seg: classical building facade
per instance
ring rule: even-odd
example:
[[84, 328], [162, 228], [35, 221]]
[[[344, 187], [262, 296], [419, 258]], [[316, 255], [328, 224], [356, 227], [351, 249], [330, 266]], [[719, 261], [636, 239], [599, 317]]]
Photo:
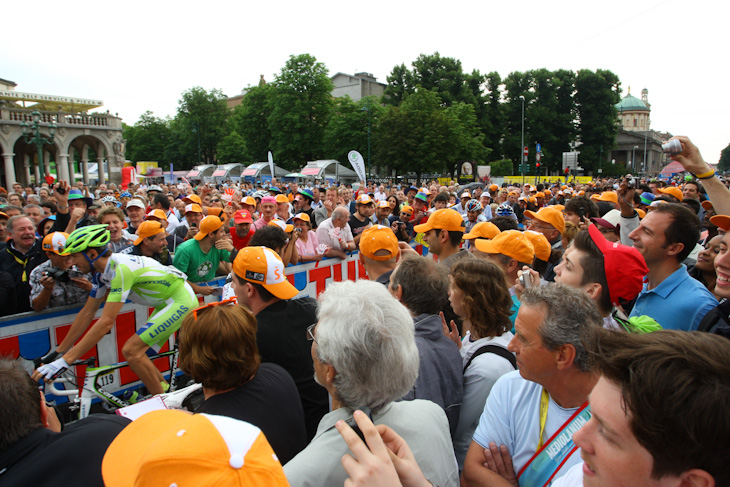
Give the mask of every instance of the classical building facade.
[[620, 163], [624, 163], [628, 171], [635, 173], [644, 173], [657, 174], [668, 161], [662, 151], [661, 144], [672, 135], [651, 130], [650, 123], [650, 117], [651, 105], [648, 101], [648, 90], [644, 88], [639, 99], [630, 94], [630, 87], [628, 94], [617, 105], [619, 129], [616, 138], [616, 144], [610, 155], [610, 160]]
[[[121, 182], [121, 172], [125, 159], [124, 154], [125, 146], [122, 133], [122, 119], [109, 113], [88, 113], [91, 109], [103, 106], [103, 101], [61, 96], [47, 95], [15, 91], [16, 83], [0, 79], [0, 151], [4, 161], [0, 168], [0, 180], [8, 187], [15, 183], [40, 185], [45, 176], [52, 175], [54, 167], [58, 179], [75, 182], [77, 178], [74, 161], [78, 161], [79, 176], [87, 185], [90, 178], [89, 169], [90, 163], [96, 163], [99, 167], [92, 177], [100, 182]], [[49, 141], [40, 148], [25, 137], [24, 131], [31, 135], [34, 122], [40, 131], [40, 135]], [[96, 155], [95, 160], [89, 160], [90, 149]]]

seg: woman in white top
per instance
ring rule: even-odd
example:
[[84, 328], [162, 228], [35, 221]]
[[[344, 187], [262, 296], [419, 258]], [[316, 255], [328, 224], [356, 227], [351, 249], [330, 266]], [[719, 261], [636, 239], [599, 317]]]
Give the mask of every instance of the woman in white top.
[[492, 387], [499, 377], [516, 369], [514, 355], [506, 349], [512, 337], [510, 316], [512, 303], [502, 268], [493, 263], [480, 259], [463, 259], [456, 262], [451, 269], [449, 299], [454, 312], [463, 319], [464, 336], [460, 348], [464, 366], [463, 385], [464, 394], [458, 423], [454, 439], [454, 447], [460, 470], [462, 469], [465, 457], [486, 402]]

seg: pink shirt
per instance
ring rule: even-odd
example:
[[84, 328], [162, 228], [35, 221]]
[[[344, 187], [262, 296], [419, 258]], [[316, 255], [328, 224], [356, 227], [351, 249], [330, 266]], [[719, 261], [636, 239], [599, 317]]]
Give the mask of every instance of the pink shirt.
[[296, 248], [300, 256], [313, 256], [317, 254], [317, 248], [319, 245], [319, 240], [317, 236], [316, 232], [310, 230], [307, 234], [307, 242], [305, 242], [300, 238], [295, 242]]

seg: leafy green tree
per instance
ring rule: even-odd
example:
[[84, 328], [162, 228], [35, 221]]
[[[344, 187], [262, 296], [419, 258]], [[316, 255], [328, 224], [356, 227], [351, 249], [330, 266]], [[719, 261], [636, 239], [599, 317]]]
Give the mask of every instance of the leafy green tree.
[[429, 172], [439, 172], [452, 167], [461, 160], [471, 160], [488, 157], [488, 150], [479, 142], [483, 140], [477, 132], [473, 109], [465, 104], [460, 104], [450, 110], [442, 106], [439, 94], [425, 89], [419, 89], [414, 93], [406, 96], [399, 107], [390, 106], [381, 116], [377, 128], [375, 154], [379, 161], [400, 173], [415, 173], [419, 182], [422, 174]]
[[246, 145], [243, 137], [233, 130], [219, 143], [216, 150], [218, 159], [220, 163], [242, 163], [245, 161]]
[[[325, 157], [345, 162], [349, 151], [356, 150], [361, 153], [367, 164], [368, 136], [368, 111], [369, 109], [371, 132], [375, 132], [381, 115], [385, 109], [376, 97], [370, 96], [356, 102], [348, 97], [342, 97], [335, 99], [332, 113], [324, 135], [324, 151]], [[377, 165], [377, 159], [372, 157], [373, 153], [371, 148], [371, 167]], [[371, 147], [373, 137], [371, 135]]]
[[298, 169], [308, 161], [320, 158], [323, 153], [323, 142], [325, 129], [328, 123], [333, 103], [331, 93], [333, 85], [328, 75], [328, 71], [325, 65], [309, 54], [295, 56], [291, 56], [274, 81], [275, 93], [270, 103], [271, 110], [268, 119], [268, 128], [271, 134], [271, 149], [278, 164], [288, 169]]
[[415, 89], [415, 85], [413, 81], [413, 73], [403, 63], [394, 67], [390, 75], [386, 77], [387, 83], [383, 98], [383, 102], [389, 105], [398, 106], [401, 104], [406, 94], [414, 93]]
[[620, 82], [618, 76], [607, 70], [598, 70], [594, 72], [589, 70], [581, 70], [577, 72], [575, 87], [576, 87], [575, 98], [579, 122], [578, 136], [581, 143], [580, 150], [580, 156], [581, 166], [587, 171], [594, 171], [598, 169], [600, 153], [607, 156], [614, 146], [618, 129], [616, 103], [620, 102]]
[[171, 162], [181, 162], [183, 167], [189, 168], [196, 164], [198, 159], [198, 136], [200, 141], [201, 158], [203, 163], [213, 163], [217, 162], [216, 149], [218, 144], [227, 134], [227, 119], [229, 111], [225, 103], [225, 97], [220, 89], [212, 89], [207, 92], [202, 87], [193, 87], [183, 93], [179, 103], [178, 112], [171, 126], [174, 133], [173, 143], [177, 146], [168, 150], [168, 154], [174, 155], [179, 159]]
[[531, 120], [528, 115], [531, 102], [536, 95], [531, 91], [532, 85], [532, 77], [530, 72], [512, 72], [504, 79], [505, 89], [505, 101], [503, 105], [503, 125], [504, 129], [502, 149], [504, 157], [521, 163], [522, 155], [522, 97], [524, 97], [525, 116], [524, 120], [525, 136], [524, 140], [526, 145], [530, 144], [531, 139], [530, 135]]
[[515, 174], [513, 168], [514, 167], [513, 162], [509, 159], [503, 159], [501, 160], [497, 160], [490, 162], [491, 172], [492, 177], [506, 176], [510, 176]]
[[532, 83], [531, 94], [531, 101], [526, 110], [526, 118], [530, 120], [528, 136], [526, 136], [526, 143], [531, 149], [530, 163], [535, 163], [535, 144], [540, 143], [542, 147], [541, 172], [545, 166], [552, 172], [559, 173], [562, 168], [562, 152], [570, 150], [570, 143], [574, 138], [576, 131], [574, 123], [575, 117], [575, 107], [571, 96], [574, 89], [574, 77], [572, 72], [563, 70], [555, 72], [544, 69], [530, 71], [530, 75]]
[[171, 141], [171, 130], [168, 122], [158, 117], [155, 117], [151, 111], [147, 111], [141, 115], [139, 120], [131, 127], [125, 124], [123, 133], [126, 140], [126, 157], [132, 161], [157, 161], [163, 164], [176, 161], [168, 161], [165, 156], [165, 151], [166, 147]]
[[498, 72], [491, 72], [485, 76], [485, 87], [487, 94], [487, 99], [485, 103], [485, 115], [481, 122], [482, 129], [485, 135], [486, 145], [494, 149], [491, 154], [491, 158], [496, 159], [503, 157], [502, 141], [504, 133], [504, 124], [505, 116], [500, 87], [502, 81]]
[[730, 143], [726, 148], [721, 151], [721, 156], [717, 167], [718, 171], [725, 172], [730, 170]]
[[[487, 160], [491, 150], [484, 145], [485, 137], [478, 126], [476, 114], [473, 105], [467, 104], [462, 102], [458, 102], [447, 108], [445, 112], [451, 119], [451, 134], [448, 139], [449, 149], [453, 154], [453, 158], [458, 162], [468, 161], [477, 162], [477, 164], [484, 164]], [[444, 172], [448, 172], [453, 165], [450, 160], [444, 160]]]
[[250, 162], [259, 162], [267, 160], [267, 153], [271, 148], [271, 133], [268, 128], [268, 119], [271, 112], [272, 99], [275, 94], [274, 87], [264, 82], [247, 90], [241, 104], [235, 107], [229, 119], [231, 129], [241, 135], [244, 139], [246, 148], [243, 159]]

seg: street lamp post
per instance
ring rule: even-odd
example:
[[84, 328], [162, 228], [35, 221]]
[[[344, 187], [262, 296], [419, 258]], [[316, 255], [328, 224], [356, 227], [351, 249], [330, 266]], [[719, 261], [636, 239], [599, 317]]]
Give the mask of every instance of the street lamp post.
[[366, 104], [361, 110], [367, 111], [368, 131], [368, 147], [367, 158], [366, 179], [370, 175], [371, 153], [371, 121], [370, 102], [370, 98], [366, 96]]
[[[38, 166], [40, 171], [41, 164], [43, 164], [43, 146], [46, 144], [52, 144], [57, 126], [52, 122], [47, 125], [49, 132], [49, 137], [47, 138], [42, 136], [40, 132], [41, 128], [41, 114], [38, 110], [34, 110], [31, 115], [32, 117], [32, 125], [25, 122], [20, 123], [25, 142], [36, 146], [38, 154]], [[60, 176], [59, 171], [60, 168], [57, 167], [57, 176]], [[41, 181], [36, 181], [36, 184], [40, 185]]]
[[631, 165], [632, 167], [632, 172], [636, 172], [635, 156], [635, 152], [638, 147], [639, 146], [635, 145], [633, 146], [632, 157]]
[[521, 135], [520, 157], [519, 159], [520, 163], [522, 178], [522, 183], [524, 186], [525, 180], [525, 173], [526, 157], [523, 156], [522, 153], [524, 146], [524, 119], [525, 101], [525, 97], [521, 95], [520, 97], [522, 102], [521, 128], [521, 132], [522, 136]]
[[193, 121], [193, 127], [192, 131], [197, 134], [197, 138], [198, 158], [198, 165], [202, 164], [201, 163], [201, 156], [200, 135], [200, 127], [198, 122], [197, 121]]

